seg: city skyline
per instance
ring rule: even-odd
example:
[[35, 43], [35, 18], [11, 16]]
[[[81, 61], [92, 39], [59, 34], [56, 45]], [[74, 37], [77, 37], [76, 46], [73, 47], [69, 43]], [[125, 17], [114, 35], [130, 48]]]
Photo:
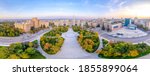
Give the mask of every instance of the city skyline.
[[37, 17], [41, 18], [58, 17], [74, 17], [72, 16], [81, 17], [97, 18], [101, 17], [112, 18], [130, 17], [149, 18], [150, 16], [150, 9], [149, 11], [150, 5], [149, 6], [150, 1], [148, 0], [110, 0], [37, 0], [3, 0], [1, 1], [0, 2], [0, 19], [11, 18], [26, 18]]

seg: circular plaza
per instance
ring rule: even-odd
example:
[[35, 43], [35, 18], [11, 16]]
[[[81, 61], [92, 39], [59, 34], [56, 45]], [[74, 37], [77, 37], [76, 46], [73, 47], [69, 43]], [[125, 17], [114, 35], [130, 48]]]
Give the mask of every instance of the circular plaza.
[[128, 27], [124, 27], [118, 30], [113, 31], [107, 34], [113, 37], [120, 38], [134, 38], [143, 37], [149, 35], [147, 33], [139, 29], [138, 28], [134, 30], [130, 29]]

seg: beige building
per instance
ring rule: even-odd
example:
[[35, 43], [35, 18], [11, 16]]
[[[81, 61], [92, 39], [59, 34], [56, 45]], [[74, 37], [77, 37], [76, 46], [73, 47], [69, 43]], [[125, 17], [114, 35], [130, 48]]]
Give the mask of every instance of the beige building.
[[81, 24], [80, 20], [55, 20], [53, 21], [54, 25], [58, 26], [67, 25], [81, 25]]
[[26, 32], [29, 32], [32, 26], [33, 27], [34, 25], [35, 28], [39, 28], [44, 25], [46, 26], [44, 27], [49, 27], [49, 22], [47, 21], [42, 21], [36, 18], [32, 18], [31, 20], [26, 20], [28, 21], [18, 23], [17, 21], [15, 24], [14, 24], [16, 28], [22, 29]]
[[92, 25], [90, 26], [95, 27], [99, 24], [96, 22], [92, 22]]
[[16, 23], [14, 24], [16, 28], [23, 29], [25, 33], [26, 32], [29, 32], [31, 28], [31, 25], [27, 23], [23, 22], [19, 22], [21, 23]]
[[32, 26], [36, 27], [34, 28], [39, 28], [40, 26], [40, 20], [39, 20], [35, 17], [36, 18], [32, 18], [31, 22]]
[[41, 21], [39, 22], [40, 28], [42, 26], [49, 27], [49, 22], [47, 21]]
[[54, 25], [59, 26], [60, 24], [59, 20], [55, 20], [54, 22], [53, 20]]
[[81, 21], [80, 20], [76, 20], [75, 24], [79, 26], [80, 24], [81, 26]]
[[140, 22], [136, 16], [133, 21], [134, 23], [134, 24], [138, 25]]

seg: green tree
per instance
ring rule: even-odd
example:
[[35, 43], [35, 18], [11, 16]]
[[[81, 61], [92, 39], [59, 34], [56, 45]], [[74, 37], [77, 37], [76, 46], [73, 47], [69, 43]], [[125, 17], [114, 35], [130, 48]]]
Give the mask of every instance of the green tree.
[[23, 53], [19, 55], [22, 59], [29, 59], [30, 57], [30, 55], [28, 53], [24, 52]]
[[93, 50], [94, 42], [90, 39], [85, 39], [83, 42], [83, 48], [89, 52], [93, 52], [94, 48]]
[[12, 54], [7, 58], [10, 59], [20, 59], [20, 57], [16, 54]]
[[14, 43], [10, 45], [9, 48], [11, 50], [15, 52], [17, 52], [17, 50], [19, 50], [23, 48], [23, 47], [22, 43]]
[[30, 41], [28, 45], [30, 46], [28, 47], [33, 47], [35, 45], [31, 42]]
[[27, 52], [29, 54], [35, 54], [36, 53], [36, 49], [35, 49], [31, 47], [28, 48], [24, 51]]
[[4, 59], [8, 57], [9, 53], [9, 50], [5, 47], [0, 47], [0, 59]]

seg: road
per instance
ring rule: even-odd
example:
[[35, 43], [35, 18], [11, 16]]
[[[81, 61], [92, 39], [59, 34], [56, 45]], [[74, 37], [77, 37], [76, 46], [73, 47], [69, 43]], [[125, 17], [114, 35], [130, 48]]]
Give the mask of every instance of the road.
[[107, 34], [102, 34], [101, 36], [109, 40], [116, 41], [122, 41], [135, 43], [139, 43], [144, 42], [149, 39], [150, 39], [150, 34], [147, 35], [147, 36], [135, 38], [117, 38], [110, 36]]
[[42, 30], [34, 34], [26, 34], [16, 37], [0, 37], [0, 46], [8, 46], [13, 43], [22, 42], [31, 42], [35, 40], [40, 39], [41, 36], [46, 33], [50, 31], [50, 27], [49, 29]]

